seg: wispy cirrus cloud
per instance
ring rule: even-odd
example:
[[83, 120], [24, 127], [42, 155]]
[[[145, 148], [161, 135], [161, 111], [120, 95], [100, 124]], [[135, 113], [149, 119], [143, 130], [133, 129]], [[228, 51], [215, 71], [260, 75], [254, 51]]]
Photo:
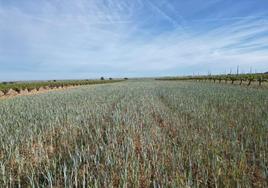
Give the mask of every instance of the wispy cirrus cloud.
[[[93, 0], [62, 1], [42, 0], [37, 2], [32, 0], [7, 2], [0, 0], [0, 79], [37, 79], [72, 78], [83, 78], [105, 76], [152, 76], [171, 75], [214, 72], [215, 73], [223, 73], [227, 70], [234, 69], [238, 64], [242, 71], [247, 71], [252, 67], [260, 71], [268, 70], [268, 48], [267, 44], [268, 38], [268, 16], [263, 8], [266, 1], [259, 1], [254, 4], [242, 3], [246, 1], [238, 1], [241, 5], [236, 14], [227, 7], [214, 11], [215, 7], [226, 5], [226, 1], [189, 1], [185, 2], [181, 1], [121, 0], [105, 0], [101, 1]], [[249, 12], [249, 5], [255, 7], [255, 11]], [[191, 10], [192, 5], [196, 6]]]

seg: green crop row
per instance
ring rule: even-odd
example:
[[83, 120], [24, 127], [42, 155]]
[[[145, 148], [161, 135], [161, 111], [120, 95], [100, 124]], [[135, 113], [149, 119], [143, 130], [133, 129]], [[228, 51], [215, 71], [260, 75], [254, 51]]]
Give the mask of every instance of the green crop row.
[[6, 82], [0, 83], [0, 91], [6, 93], [11, 89], [12, 89], [18, 92], [26, 89], [30, 91], [35, 89], [39, 90], [37, 89], [44, 87], [54, 88], [63, 87], [74, 86], [85, 85], [96, 84], [111, 83], [120, 81], [122, 80], [71, 80], [67, 81], [52, 81], [34, 82]]
[[153, 81], [148, 79], [143, 81], [139, 80], [112, 84], [104, 84], [93, 87], [84, 87], [28, 97], [16, 97], [9, 100], [0, 100], [0, 187], [104, 187], [236, 187], [268, 187], [267, 177], [268, 155], [268, 100], [267, 89], [257, 89], [241, 87], [230, 87], [224, 84], [214, 84], [183, 81], [179, 83], [171, 81]]

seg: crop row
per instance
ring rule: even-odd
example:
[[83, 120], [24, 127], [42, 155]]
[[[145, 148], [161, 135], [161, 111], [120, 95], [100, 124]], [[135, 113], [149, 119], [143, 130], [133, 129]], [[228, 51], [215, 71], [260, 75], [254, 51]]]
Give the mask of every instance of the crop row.
[[247, 85], [251, 85], [252, 82], [258, 82], [260, 86], [263, 82], [267, 82], [268, 80], [268, 74], [240, 74], [238, 75], [213, 75], [195, 76], [176, 77], [165, 78], [157, 79], [160, 80], [189, 80], [206, 81], [210, 81], [217, 82], [215, 81], [222, 82], [226, 82], [224, 83], [231, 82], [233, 85], [235, 82], [239, 82], [240, 86], [243, 82], [247, 82]]
[[138, 187], [268, 187], [267, 177], [268, 151], [267, 143], [268, 123], [268, 97], [266, 89], [256, 89], [241, 87], [230, 87], [224, 84], [201, 84], [194, 82], [153, 81], [148, 80], [99, 85], [95, 87], [83, 87], [31, 97], [18, 97], [0, 102], [0, 187]]
[[7, 94], [11, 89], [17, 92], [19, 92], [22, 90], [26, 90], [30, 91], [35, 90], [39, 90], [40, 88], [49, 89], [65, 87], [74, 86], [84, 85], [97, 84], [111, 83], [120, 81], [122, 80], [72, 80], [68, 81], [53, 81], [33, 82], [11, 82], [7, 83], [7, 82], [0, 83], [0, 91], [4, 93], [5, 94]]

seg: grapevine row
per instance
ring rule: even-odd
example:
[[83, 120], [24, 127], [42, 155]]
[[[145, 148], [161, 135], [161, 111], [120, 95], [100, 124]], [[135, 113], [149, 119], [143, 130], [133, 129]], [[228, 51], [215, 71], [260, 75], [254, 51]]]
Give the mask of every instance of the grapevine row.
[[268, 82], [268, 74], [240, 74], [238, 75], [231, 74], [227, 75], [212, 75], [194, 76], [175, 77], [164, 78], [156, 79], [159, 80], [189, 80], [204, 81], [208, 81], [215, 82], [213, 83], [220, 82], [218, 83], [224, 82], [226, 83], [231, 82], [231, 84], [234, 84], [235, 82], [239, 82], [240, 85], [242, 85], [242, 83], [246, 82], [248, 86], [251, 85], [252, 82], [259, 82], [257, 83], [261, 86], [263, 82]]
[[77, 80], [63, 81], [59, 81], [53, 80], [55, 81], [51, 81], [31, 82], [4, 82], [0, 83], [0, 91], [4, 93], [5, 95], [11, 89], [17, 92], [19, 92], [22, 90], [26, 90], [30, 91], [34, 90], [38, 90], [41, 88], [47, 89], [60, 88], [72, 86], [86, 85], [97, 84], [111, 83], [120, 81], [122, 80]]

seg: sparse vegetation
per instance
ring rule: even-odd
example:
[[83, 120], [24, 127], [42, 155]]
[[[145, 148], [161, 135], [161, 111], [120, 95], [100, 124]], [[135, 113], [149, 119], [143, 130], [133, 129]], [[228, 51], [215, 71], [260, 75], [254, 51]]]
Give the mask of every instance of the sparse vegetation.
[[33, 96], [19, 97], [0, 101], [0, 183], [2, 187], [160, 187], [267, 187], [268, 144], [268, 90], [241, 87], [203, 82], [190, 82], [135, 81], [93, 86], [82, 86], [77, 89], [54, 92]]

